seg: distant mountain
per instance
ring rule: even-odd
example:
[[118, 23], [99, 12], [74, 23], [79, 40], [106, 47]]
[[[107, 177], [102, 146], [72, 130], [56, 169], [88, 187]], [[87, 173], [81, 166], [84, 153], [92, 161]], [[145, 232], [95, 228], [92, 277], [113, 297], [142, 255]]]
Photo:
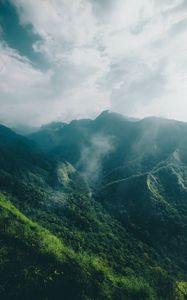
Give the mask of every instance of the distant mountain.
[[25, 136], [29, 134], [31, 134], [38, 131], [39, 129], [39, 127], [33, 126], [28, 126], [20, 124], [17, 124], [13, 127], [11, 128], [17, 133]]
[[[103, 148], [105, 147], [104, 140], [109, 147], [107, 154], [103, 157], [102, 162], [103, 171], [105, 175], [113, 170], [126, 164], [133, 160], [142, 165], [140, 169], [145, 170], [152, 168], [156, 164], [166, 159], [176, 151], [180, 152], [180, 156], [182, 160], [186, 160], [185, 148], [187, 144], [186, 131], [187, 133], [187, 123], [180, 122], [159, 118], [152, 117], [137, 121], [130, 121], [125, 117], [119, 114], [105, 111], [94, 120], [77, 120], [59, 127], [59, 130], [53, 130], [50, 124], [46, 127], [28, 137], [37, 143], [40, 148], [46, 152], [51, 154], [59, 159], [66, 159], [70, 162], [81, 167], [80, 160], [85, 149], [89, 150], [93, 150], [93, 143], [95, 147], [94, 152], [101, 149], [101, 139]], [[50, 136], [47, 134], [50, 130]], [[45, 136], [46, 140], [42, 140]], [[50, 138], [53, 134], [53, 139]]]
[[0, 299], [56, 299], [79, 300], [98, 299], [131, 300], [158, 299], [163, 300], [186, 299], [187, 265], [187, 139], [187, 123], [153, 117], [140, 120], [133, 120], [116, 113], [105, 111], [94, 120], [75, 120], [68, 124], [58, 122], [43, 126], [36, 132], [24, 137], [4, 126], [0, 126]]

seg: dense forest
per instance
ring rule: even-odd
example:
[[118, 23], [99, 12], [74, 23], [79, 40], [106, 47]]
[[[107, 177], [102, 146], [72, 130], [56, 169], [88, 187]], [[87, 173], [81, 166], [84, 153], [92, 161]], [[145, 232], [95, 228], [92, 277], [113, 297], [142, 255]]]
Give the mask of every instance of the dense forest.
[[94, 120], [86, 119], [73, 121], [68, 124], [57, 122], [43, 126], [33, 133], [21, 135], [1, 124], [0, 128], [0, 299], [83, 300], [178, 300], [187, 300], [187, 123], [159, 118], [146, 118], [142, 120], [130, 119], [116, 113], [105, 111]]

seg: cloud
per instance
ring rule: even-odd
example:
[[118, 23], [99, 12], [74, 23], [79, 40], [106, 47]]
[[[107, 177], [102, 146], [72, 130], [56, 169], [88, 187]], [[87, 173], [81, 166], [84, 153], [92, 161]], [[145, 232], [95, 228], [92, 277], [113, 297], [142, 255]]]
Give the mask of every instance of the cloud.
[[78, 167], [81, 171], [81, 174], [87, 179], [93, 182], [94, 183], [98, 180], [100, 175], [101, 175], [102, 169], [102, 165], [103, 159], [113, 151], [113, 139], [111, 136], [107, 136], [102, 134], [99, 134], [92, 136], [90, 140], [88, 145], [83, 146], [80, 159], [78, 163]]
[[49, 122], [55, 119], [68, 121], [74, 118], [93, 117], [104, 109], [111, 109], [132, 116], [143, 117], [149, 115], [158, 115], [175, 118], [187, 121], [186, 106], [187, 91], [186, 87], [187, 55], [187, 47], [185, 43], [187, 30], [187, 25], [186, 1], [180, 0], [165, 1], [157, 0], [118, 0], [114, 1], [82, 0], [44, 0], [9, 0], [11, 4], [15, 6], [22, 26], [30, 25], [33, 31], [41, 39], [33, 43], [33, 50], [42, 54], [49, 68], [44, 72], [39, 65], [34, 67], [31, 61], [20, 55], [17, 51], [10, 48], [1, 37], [0, 60], [0, 86], [1, 120], [16, 122], [26, 122], [30, 124], [39, 124]]
[[[75, 118], [87, 117], [94, 106], [95, 106], [95, 116], [102, 110], [108, 107], [107, 99], [109, 99], [107, 92], [101, 94], [97, 86], [93, 86], [92, 81], [94, 84], [94, 76], [97, 78], [97, 72], [101, 72], [97, 69], [96, 75], [88, 76], [90, 72], [84, 69], [82, 75], [78, 67], [76, 71], [76, 64], [73, 68], [74, 72], [69, 78], [65, 77], [62, 71], [55, 68], [55, 73], [52, 69], [45, 72], [35, 68], [27, 58], [20, 56], [18, 52], [10, 48], [4, 43], [0, 43], [0, 98], [1, 105], [0, 118], [1, 122], [11, 126], [17, 123], [25, 123], [29, 125], [39, 125], [43, 123], [50, 122], [56, 119], [69, 121]], [[86, 82], [82, 82], [83, 77], [87, 78]], [[84, 61], [87, 57], [83, 57]], [[96, 66], [89, 66], [94, 68]]]
[[96, 19], [92, 12], [92, 6], [90, 2], [85, 0], [79, 0], [75, 1], [71, 0], [58, 0], [54, 1], [46, 0], [45, 1], [41, 0], [37, 1], [37, 3], [31, 0], [26, 1], [24, 0], [12, 0], [18, 11], [22, 24], [32, 24], [33, 30], [43, 38], [43, 40], [33, 45], [36, 51], [40, 51], [47, 56], [47, 58], [54, 62], [58, 63], [65, 59], [67, 53], [69, 55], [71, 51], [74, 51], [74, 48], [88, 47], [92, 45], [97, 33], [98, 28]]
[[[29, 122], [28, 118], [33, 118], [34, 124], [40, 116], [42, 112], [38, 110], [38, 104], [42, 106], [41, 100], [49, 97], [50, 92], [48, 88], [48, 84], [50, 81], [51, 73], [49, 72], [43, 73], [33, 67], [28, 59], [19, 55], [16, 50], [11, 49], [4, 43], [0, 42], [0, 98], [1, 104], [0, 119], [6, 123], [15, 123], [20, 121], [18, 120], [23, 120], [25, 122]], [[35, 108], [33, 111], [33, 106]]]
[[[125, 114], [138, 117], [142, 117], [150, 115], [156, 115], [187, 120], [187, 114], [185, 113], [187, 92], [185, 86], [186, 60], [187, 56], [186, 45], [184, 42], [187, 29], [185, 22], [187, 15], [185, 11], [180, 9], [184, 6], [184, 1], [170, 1], [166, 2], [148, 1], [141, 2], [133, 1], [125, 1], [117, 7], [121, 9], [122, 17], [117, 20], [120, 14], [116, 11], [113, 12], [113, 17], [116, 22], [112, 22], [116, 25], [110, 27], [108, 34], [104, 36], [104, 40], [105, 50], [113, 63], [111, 71], [105, 78], [105, 82], [109, 81], [112, 88], [111, 99], [111, 108], [117, 111], [123, 111]], [[128, 15], [127, 19], [124, 10]], [[177, 30], [177, 34], [172, 33]], [[123, 5], [126, 9], [122, 9]]]

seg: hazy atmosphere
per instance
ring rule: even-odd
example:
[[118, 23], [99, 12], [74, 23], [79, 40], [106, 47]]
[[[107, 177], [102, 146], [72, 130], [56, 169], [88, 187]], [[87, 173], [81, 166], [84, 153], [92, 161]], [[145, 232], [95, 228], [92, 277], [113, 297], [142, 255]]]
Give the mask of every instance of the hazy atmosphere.
[[187, 0], [0, 0], [0, 300], [187, 300], [187, 11]]
[[187, 87], [186, 83], [187, 77], [187, 4], [186, 0], [88, 0], [0, 0], [0, 122], [12, 125], [19, 123], [36, 126], [56, 120], [69, 121], [75, 118], [81, 118], [94, 117], [106, 108], [129, 116], [141, 118], [150, 115], [154, 115], [187, 121]]

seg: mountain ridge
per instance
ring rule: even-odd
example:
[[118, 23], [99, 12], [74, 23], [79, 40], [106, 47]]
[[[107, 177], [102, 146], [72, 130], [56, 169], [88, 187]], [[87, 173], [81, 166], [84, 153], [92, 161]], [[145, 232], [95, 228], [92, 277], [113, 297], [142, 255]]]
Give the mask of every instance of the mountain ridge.
[[[186, 154], [187, 142], [185, 136], [187, 125], [172, 121], [149, 120], [131, 121], [112, 113], [104, 112], [104, 114], [94, 120], [76, 120], [68, 124], [55, 123], [46, 126], [37, 132], [27, 137], [23, 137], [0, 126], [0, 137], [4, 135], [0, 142], [0, 219], [7, 227], [8, 236], [4, 234], [5, 227], [1, 226], [0, 233], [0, 240], [2, 251], [0, 257], [0, 275], [6, 274], [6, 278], [12, 282], [12, 288], [4, 287], [4, 281], [0, 281], [2, 299], [50, 299], [71, 299], [90, 300], [120, 299], [135, 300], [140, 299], [159, 300], [185, 299], [185, 292], [181, 296], [178, 287], [185, 291], [187, 263], [186, 251], [187, 243], [187, 202], [187, 158]], [[46, 247], [51, 247], [52, 239], [57, 239], [70, 254], [66, 264], [59, 262], [56, 271], [52, 265], [48, 268], [42, 253], [37, 250], [42, 237], [34, 233], [35, 228], [42, 228], [43, 236], [50, 234]], [[15, 276], [12, 270], [17, 256], [19, 260], [19, 269], [22, 274], [30, 274], [31, 278]], [[27, 234], [37, 241], [32, 245], [27, 239]], [[25, 242], [29, 253], [29, 261], [25, 249]], [[46, 140], [46, 132], [50, 133]], [[19, 225], [19, 233], [17, 229], [17, 221]], [[23, 253], [22, 261], [19, 253]], [[9, 259], [9, 266], [5, 263]], [[15, 256], [12, 254], [15, 247]], [[12, 228], [10, 224], [16, 224]], [[4, 209], [8, 206], [9, 210]]]

